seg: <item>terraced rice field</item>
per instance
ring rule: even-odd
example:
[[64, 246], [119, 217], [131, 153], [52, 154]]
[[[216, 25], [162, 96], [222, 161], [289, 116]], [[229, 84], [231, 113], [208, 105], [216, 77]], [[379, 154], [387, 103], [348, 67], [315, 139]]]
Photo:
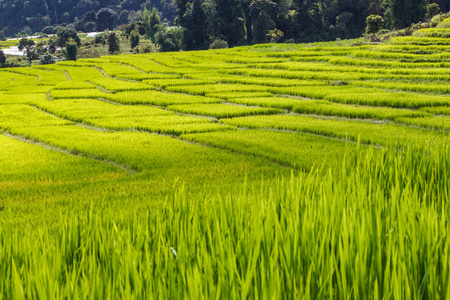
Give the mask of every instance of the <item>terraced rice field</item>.
[[5, 298], [104, 298], [115, 299], [207, 297], [228, 298], [394, 298], [448, 298], [450, 294], [449, 188], [450, 72], [450, 28], [445, 21], [436, 28], [419, 30], [411, 37], [399, 37], [386, 44], [352, 46], [326, 45], [258, 45], [219, 50], [140, 55], [112, 56], [26, 68], [0, 69], [0, 279], [0, 294]]

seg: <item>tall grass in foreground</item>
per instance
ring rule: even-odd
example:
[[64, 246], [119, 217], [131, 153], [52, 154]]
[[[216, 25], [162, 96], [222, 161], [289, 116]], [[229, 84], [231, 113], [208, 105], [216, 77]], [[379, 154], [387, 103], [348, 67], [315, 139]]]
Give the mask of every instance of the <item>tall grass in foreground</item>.
[[[260, 298], [267, 299], [294, 298], [317, 299], [329, 298], [342, 299], [448, 299], [450, 295], [449, 185], [450, 163], [450, 149], [447, 144], [439, 149], [408, 148], [403, 153], [384, 149], [356, 151], [330, 167], [316, 167], [309, 173], [252, 188], [244, 183], [239, 195], [222, 193], [214, 197], [190, 198], [182, 186], [174, 189], [158, 211], [135, 212], [117, 219], [95, 208], [66, 217], [62, 215], [58, 229], [6, 228], [0, 229], [0, 295], [7, 299], [35, 298], [44, 299], [80, 298], [101, 299], [193, 298]], [[1, 214], [8, 217], [8, 207]]]

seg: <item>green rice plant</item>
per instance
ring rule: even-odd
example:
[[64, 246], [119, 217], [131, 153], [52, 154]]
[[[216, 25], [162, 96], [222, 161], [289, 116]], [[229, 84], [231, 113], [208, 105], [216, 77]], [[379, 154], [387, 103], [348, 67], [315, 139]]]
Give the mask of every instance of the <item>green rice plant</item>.
[[65, 81], [56, 85], [53, 89], [54, 90], [67, 90], [86, 89], [96, 89], [96, 86], [86, 81]]
[[433, 107], [424, 107], [420, 108], [420, 111], [422, 111], [437, 115], [443, 114], [444, 115], [450, 115], [450, 106], [437, 106]]
[[38, 76], [34, 75], [25, 75], [20, 73], [14, 72], [12, 72], [11, 77], [11, 81], [7, 89], [11, 89], [15, 87], [19, 88], [23, 88], [25, 86], [36, 86], [39, 80]]
[[415, 125], [417, 126], [430, 128], [440, 130], [444, 130], [449, 131], [450, 129], [450, 121], [448, 116], [430, 116], [428, 117], [413, 118], [405, 117], [398, 118], [397, 117], [396, 122], [398, 122], [410, 125]]
[[138, 76], [145, 73], [135, 68], [130, 66], [117, 63], [111, 63], [107, 62], [105, 63], [97, 64], [96, 66], [100, 68], [107, 74], [111, 76], [115, 77], [119, 75], [125, 75]]
[[170, 134], [179, 134], [186, 133], [205, 132], [230, 129], [230, 127], [222, 124], [212, 123], [211, 119], [205, 118], [191, 117], [178, 115], [173, 112], [153, 107], [136, 105], [131, 106], [125, 105], [117, 105], [90, 99], [62, 99], [64, 100], [48, 101], [35, 105], [44, 111], [68, 120], [113, 130], [142, 130], [159, 133]]
[[274, 96], [274, 94], [269, 92], [215, 92], [211, 93], [207, 93], [206, 96], [216, 98], [227, 100], [234, 98], [239, 98], [260, 97], [270, 97]]
[[388, 108], [389, 107], [374, 107], [366, 106], [348, 105], [321, 100], [297, 100], [297, 103], [293, 106], [292, 110], [297, 113], [304, 114], [312, 114], [332, 116], [338, 116], [350, 118], [370, 118], [384, 120], [393, 120], [399, 117], [423, 117], [429, 115], [426, 113], [412, 110]]
[[53, 99], [75, 99], [90, 98], [94, 99], [101, 98], [106, 98], [108, 94], [109, 95], [113, 95], [112, 93], [102, 92], [101, 90], [88, 88], [89, 89], [84, 89], [62, 90], [52, 90], [51, 89], [50, 94]]
[[282, 109], [292, 110], [294, 106], [299, 104], [300, 100], [292, 98], [282, 97], [252, 97], [254, 98], [246, 97], [242, 97], [238, 98], [230, 98], [226, 100], [229, 102], [244, 105], [256, 106], [269, 107], [275, 108]]
[[174, 78], [172, 79], [156, 79], [144, 80], [143, 82], [146, 84], [156, 86], [163, 88], [165, 88], [169, 86], [175, 86], [196, 85], [208, 85], [213, 84], [216, 82], [209, 80], [195, 80], [178, 78]]
[[387, 123], [388, 124], [370, 122], [329, 119], [311, 116], [293, 115], [272, 115], [268, 116], [253, 116], [220, 120], [221, 123], [246, 128], [271, 128], [283, 130], [289, 130], [306, 132], [355, 141], [359, 140], [363, 143], [386, 145], [425, 144], [430, 143], [443, 143], [443, 133], [439, 132]]
[[176, 79], [180, 78], [180, 75], [161, 74], [151, 73], [138, 73], [134, 74], [119, 74], [115, 77], [131, 80], [141, 81], [145, 80], [162, 79]]
[[275, 93], [279, 94], [297, 96], [311, 98], [317, 98], [321, 99], [325, 98], [330, 95], [336, 95], [358, 93], [370, 94], [374, 93], [374, 94], [382, 92], [382, 89], [370, 88], [364, 88], [356, 87], [349, 85], [342, 85], [340, 86], [323, 86], [299, 87], [277, 88], [271, 88], [270, 90]]
[[59, 126], [66, 125], [74, 123], [67, 120], [56, 118], [38, 110], [28, 105], [16, 104], [9, 105], [0, 105], [0, 128], [5, 129], [10, 129], [14, 127], [21, 127], [26, 128], [44, 126]]
[[[210, 298], [219, 295], [224, 298], [278, 298], [294, 294], [303, 299], [338, 297], [381, 298], [410, 296], [416, 298], [445, 298], [449, 291], [449, 247], [445, 204], [448, 200], [449, 148], [431, 152], [411, 147], [404, 152], [383, 149], [364, 153], [360, 150], [333, 164], [331, 168], [315, 168], [313, 172], [265, 183], [253, 190], [245, 181], [237, 195], [224, 192], [215, 197], [207, 195], [198, 198], [189, 194], [184, 187], [175, 188], [157, 208], [140, 213], [135, 209], [116, 217], [107, 213], [107, 201], [97, 206], [93, 204], [68, 217], [59, 214], [54, 232], [47, 227], [37, 231], [18, 226], [1, 227], [0, 235], [4, 284], [0, 291], [5, 298], [153, 298]], [[8, 217], [13, 213], [7, 210], [3, 213]]]
[[40, 103], [38, 102], [46, 101], [47, 96], [43, 93], [31, 94], [32, 93], [28, 94], [0, 94], [0, 105], [5, 104], [31, 104]]
[[121, 119], [107, 117], [94, 119], [86, 118], [84, 123], [107, 129], [116, 130], [137, 130], [163, 134], [177, 135], [189, 133], [197, 133], [219, 131], [230, 130], [234, 128], [225, 124], [213, 123], [210, 119], [172, 114], [172, 115], [148, 117], [142, 116], [121, 118]]
[[267, 92], [267, 88], [262, 86], [255, 85], [235, 84], [216, 84], [212, 85], [197, 85], [191, 86], [193, 85], [183, 86], [170, 86], [166, 87], [166, 90], [173, 92], [181, 93], [185, 93], [195, 95], [200, 95], [204, 96], [207, 94], [217, 92], [229, 92], [227, 93], [236, 92]]
[[110, 118], [126, 119], [128, 117], [145, 117], [150, 118], [156, 116], [168, 116], [173, 114], [172, 112], [155, 107], [138, 105], [118, 105], [92, 99], [59, 99], [61, 100], [47, 101], [35, 104], [41, 109], [64, 118], [79, 122], [82, 122], [87, 119]]
[[450, 87], [442, 84], [436, 83], [430, 82], [432, 83], [407, 83], [387, 81], [354, 81], [350, 84], [357, 86], [380, 88], [384, 89], [401, 90], [405, 91], [422, 93], [425, 92], [439, 94], [446, 94], [450, 93]]
[[418, 46], [427, 45], [450, 45], [450, 41], [448, 38], [426, 37], [396, 37], [390, 39], [390, 43], [394, 45], [420, 45]]
[[418, 108], [426, 106], [448, 106], [450, 103], [450, 97], [444, 96], [427, 95], [414, 93], [386, 92], [381, 92], [379, 93], [357, 93], [333, 95], [326, 96], [325, 99], [333, 102], [337, 102], [345, 104], [372, 105], [370, 106], [384, 106], [398, 108]]
[[101, 78], [96, 79], [93, 79], [88, 81], [103, 88], [109, 91], [117, 92], [130, 91], [141, 91], [154, 89], [154, 87], [142, 83], [138, 83], [121, 80], [110, 78]]
[[424, 28], [426, 29], [421, 29], [415, 32], [414, 32], [413, 36], [416, 37], [429, 37], [434, 38], [432, 37], [445, 38], [449, 38], [450, 36], [450, 29], [446, 28]]
[[157, 91], [133, 91], [131, 92], [121, 92], [113, 94], [111, 93], [103, 93], [100, 97], [105, 99], [124, 104], [151, 104], [160, 106], [164, 106], [176, 104], [183, 104], [206, 103], [218, 103], [222, 102], [220, 99], [197, 96], [182, 94], [168, 93]]
[[300, 133], [291, 133], [267, 130], [240, 130], [238, 131], [229, 131], [205, 133], [181, 135], [182, 138], [199, 143], [230, 150], [234, 152], [250, 154], [259, 157], [264, 157], [268, 159], [284, 165], [309, 171], [314, 164], [320, 164], [326, 161], [332, 161], [337, 158], [344, 152], [346, 147], [356, 147], [356, 145], [347, 145], [343, 142], [319, 136]]
[[25, 186], [30, 184], [37, 185], [42, 185], [51, 183], [70, 182], [83, 182], [101, 179], [107, 180], [127, 175], [124, 171], [116, 167], [90, 159], [62, 153], [18, 140], [4, 135], [0, 135], [0, 163], [1, 167], [0, 178], [0, 191], [6, 188]]
[[132, 56], [128, 55], [129, 56], [121, 55], [123, 56], [118, 56], [111, 59], [111, 61], [114, 61], [131, 66], [148, 73], [155, 73], [174, 74], [178, 72], [173, 68], [167, 67], [156, 62], [151, 59], [151, 56], [147, 55], [136, 55]]
[[167, 107], [167, 109], [188, 114], [204, 115], [211, 116], [218, 118], [225, 118], [241, 116], [254, 115], [263, 115], [280, 113], [280, 111], [276, 109], [256, 107], [252, 107], [236, 105], [226, 104], [191, 104], [189, 105], [171, 105]]
[[[298, 86], [304, 86], [325, 85], [328, 83], [324, 81], [306, 80], [278, 79], [274, 78], [256, 78], [244, 76], [235, 75], [219, 76], [215, 74], [207, 77], [212, 80], [223, 83], [242, 84], [256, 85], [269, 86], [281, 87]], [[205, 75], [200, 74], [198, 75], [194, 75], [188, 76], [196, 79], [200, 79]]]
[[429, 62], [425, 63], [411, 62], [408, 63], [395, 61], [388, 61], [372, 59], [357, 59], [346, 57], [332, 57], [327, 62], [331, 64], [342, 65], [365, 66], [383, 67], [400, 68], [416, 69], [417, 68], [450, 68], [450, 63], [446, 62]]
[[[219, 170], [235, 169], [231, 172], [237, 173], [242, 168], [246, 166], [253, 170], [252, 164], [259, 162], [250, 158], [241, 157], [215, 149], [187, 143], [171, 137], [141, 132], [113, 132], [92, 130], [83, 127], [66, 125], [67, 126], [50, 126], [29, 128], [15, 127], [8, 130], [13, 134], [54, 146], [82, 155], [105, 161], [114, 162], [137, 171], [159, 172], [173, 177], [185, 174], [203, 174], [207, 176]], [[231, 174], [223, 174], [218, 177], [229, 177]]]
[[98, 70], [94, 68], [85, 66], [78, 66], [76, 61], [72, 66], [66, 66], [58, 64], [56, 65], [50, 65], [34, 66], [37, 68], [47, 70], [53, 70], [62, 71], [66, 72], [70, 79], [77, 81], [88, 81], [98, 79], [102, 79], [106, 77]]

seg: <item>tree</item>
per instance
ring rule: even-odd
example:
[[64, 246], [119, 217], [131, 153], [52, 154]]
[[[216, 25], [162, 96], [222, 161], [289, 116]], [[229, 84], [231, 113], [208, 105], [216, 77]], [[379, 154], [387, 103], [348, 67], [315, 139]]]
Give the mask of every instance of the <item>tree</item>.
[[116, 12], [114, 10], [107, 8], [103, 8], [98, 11], [96, 16], [97, 20], [97, 29], [101, 31], [103, 31], [107, 29], [113, 29], [115, 23], [118, 17]]
[[55, 59], [54, 59], [53, 55], [48, 52], [43, 55], [42, 55], [40, 59], [39, 64], [44, 65], [49, 64], [53, 64], [55, 63]]
[[71, 60], [75, 61], [77, 58], [78, 51], [78, 47], [77, 42], [71, 39], [70, 41], [66, 43], [65, 52], [64, 50], [64, 55], [67, 60]]
[[271, 30], [275, 29], [276, 24], [275, 23], [270, 17], [268, 14], [263, 11], [259, 13], [254, 22], [252, 27], [253, 35], [253, 43], [262, 43], [266, 42], [267, 38], [266, 34]]
[[25, 38], [20, 39], [19, 42], [18, 46], [19, 50], [22, 50], [28, 48], [26, 47], [31, 47], [35, 45], [35, 42], [33, 40], [29, 39], [28, 39], [24, 37]]
[[19, 50], [24, 50], [25, 55], [31, 64], [31, 61], [38, 58], [39, 54], [38, 50], [35, 46], [35, 42], [32, 40], [24, 37], [19, 41], [19, 45], [18, 46]]
[[367, 34], [374, 34], [378, 32], [382, 27], [384, 20], [381, 16], [375, 15], [371, 15], [366, 18], [366, 20], [367, 26], [365, 31], [366, 31]]
[[284, 37], [284, 33], [280, 30], [276, 28], [273, 30], [269, 30], [267, 34], [266, 35], [269, 39], [271, 43], [277, 43]]
[[181, 50], [182, 43], [183, 31], [186, 30], [181, 28], [175, 29], [169, 29], [165, 26], [161, 25], [158, 25], [158, 30], [155, 36], [155, 43], [160, 47], [160, 51], [164, 52], [177, 51]]
[[127, 24], [128, 22], [129, 12], [126, 10], [124, 10], [119, 14], [117, 22], [119, 24]]
[[438, 4], [437, 3], [427, 4], [427, 18], [431, 18], [440, 13], [440, 8]]
[[110, 32], [107, 37], [108, 49], [109, 53], [111, 53], [112, 54], [120, 51], [120, 47], [119, 45], [118, 38], [115, 32]]
[[136, 31], [138, 30], [133, 30], [130, 35], [130, 41], [132, 50], [133, 49], [137, 46], [139, 45], [140, 37], [138, 32]]
[[392, 0], [392, 11], [393, 23], [394, 27], [398, 29], [407, 27], [414, 23], [421, 21], [425, 18], [426, 12], [426, 1], [422, 0]]
[[84, 27], [84, 31], [87, 32], [94, 32], [96, 29], [96, 23], [94, 22], [87, 22]]
[[3, 66], [6, 62], [6, 56], [2, 50], [0, 50], [0, 66]]
[[146, 33], [145, 32], [146, 37], [152, 39], [154, 42], [154, 36], [156, 33], [158, 29], [158, 25], [160, 24], [160, 18], [158, 9], [154, 7], [151, 11], [151, 12], [145, 8], [143, 12], [139, 15], [139, 19], [142, 23]]
[[209, 49], [221, 49], [228, 48], [228, 43], [225, 41], [218, 38], [217, 38], [210, 44]]
[[76, 30], [72, 28], [59, 27], [57, 31], [57, 45], [61, 46], [61, 47], [65, 46], [67, 42], [71, 39], [77, 43], [77, 46], [81, 45], [81, 41], [77, 34]]

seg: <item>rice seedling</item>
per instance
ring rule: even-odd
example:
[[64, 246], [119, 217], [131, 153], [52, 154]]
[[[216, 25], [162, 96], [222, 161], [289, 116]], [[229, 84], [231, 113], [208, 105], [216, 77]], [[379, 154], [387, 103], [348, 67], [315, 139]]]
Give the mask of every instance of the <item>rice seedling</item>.
[[165, 106], [175, 104], [183, 104], [206, 103], [218, 103], [222, 102], [220, 99], [182, 94], [168, 93], [157, 91], [147, 91], [143, 92], [139, 91], [133, 91], [131, 92], [121, 92], [113, 94], [109, 93], [104, 93], [99, 97], [109, 100], [124, 104], [149, 104], [161, 106]]
[[410, 125], [414, 125], [424, 127], [426, 127], [439, 130], [446, 130], [446, 131], [450, 130], [450, 121], [448, 116], [428, 116], [430, 117], [425, 117], [415, 118], [405, 117], [397, 118], [396, 121], [402, 123]]
[[[442, 132], [438, 132], [388, 123], [384, 124], [370, 122], [329, 119], [312, 116], [294, 115], [271, 115], [267, 116], [252, 116], [219, 120], [221, 123], [246, 128], [271, 128], [285, 130], [299, 131], [355, 141], [359, 140], [364, 143], [384, 145], [425, 144], [433, 142], [440, 143], [445, 142]], [[443, 135], [448, 137], [448, 134]]]
[[59, 90], [55, 89], [50, 91], [50, 94], [53, 99], [77, 99], [90, 98], [94, 99], [101, 98], [106, 98], [107, 95], [113, 95], [112, 93], [104, 92], [98, 89], [93, 89], [89, 87], [90, 88], [84, 89], [77, 89], [67, 90], [69, 89]]
[[450, 107], [448, 106], [437, 106], [435, 107], [424, 107], [420, 108], [420, 111], [422, 111], [437, 115], [443, 114], [444, 115], [450, 115]]
[[230, 150], [234, 152], [245, 153], [259, 157], [264, 157], [268, 159], [287, 166], [304, 170], [309, 171], [314, 164], [320, 164], [327, 161], [332, 161], [337, 158], [344, 152], [346, 147], [356, 147], [356, 145], [347, 145], [343, 142], [320, 136], [307, 134], [298, 132], [294, 133], [266, 130], [241, 130], [237, 131], [227, 131], [204, 133], [182, 135], [181, 138], [200, 143]]
[[109, 91], [117, 92], [128, 91], [133, 91], [150, 90], [155, 88], [153, 87], [142, 83], [138, 83], [126, 81], [110, 78], [103, 78], [99, 79], [93, 79], [88, 81], [103, 88]]
[[225, 118], [241, 116], [256, 115], [263, 115], [280, 113], [280, 111], [276, 109], [256, 107], [241, 106], [237, 105], [225, 104], [192, 104], [188, 105], [171, 105], [167, 107], [167, 109], [189, 114], [212, 116], [218, 118]]

